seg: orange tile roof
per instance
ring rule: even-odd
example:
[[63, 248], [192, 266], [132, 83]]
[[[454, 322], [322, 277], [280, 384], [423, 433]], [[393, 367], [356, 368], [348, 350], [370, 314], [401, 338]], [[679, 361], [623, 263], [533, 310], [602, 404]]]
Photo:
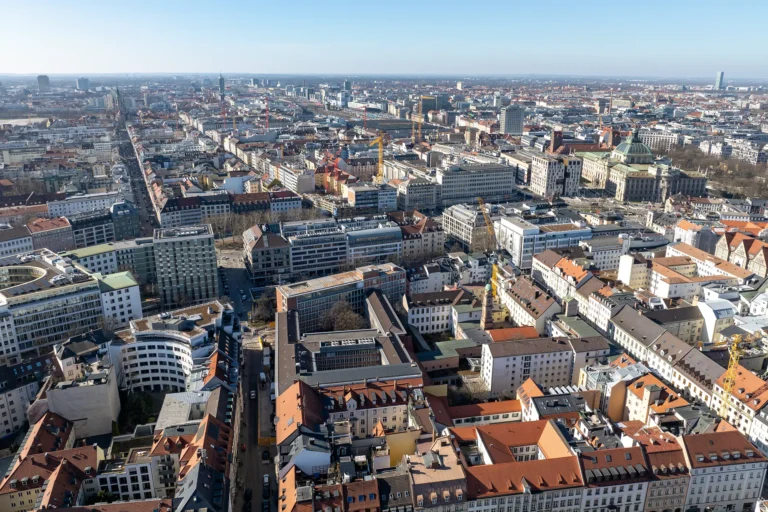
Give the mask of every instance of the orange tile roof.
[[[739, 364], [732, 392], [732, 396], [754, 411], [757, 411], [763, 408], [768, 400], [768, 383]], [[727, 373], [726, 371], [715, 383], [724, 389], [724, 383]]]
[[48, 219], [37, 218], [27, 223], [27, 227], [29, 228], [30, 232], [35, 233], [45, 231], [70, 227], [69, 221], [63, 217]]
[[560, 434], [558, 429], [551, 420], [535, 420], [537, 421], [500, 423], [474, 427], [456, 427], [449, 429], [451, 433], [459, 443], [469, 443], [481, 441], [485, 447], [489, 457], [494, 464], [516, 461], [512, 449], [514, 447], [536, 445], [543, 451], [548, 459], [569, 456], [570, 452], [567, 444]]
[[[85, 478], [86, 468], [90, 468], [94, 476], [103, 453], [99, 447], [92, 445], [70, 449], [29, 455], [20, 460], [15, 467], [0, 484], [0, 495], [18, 492], [42, 487], [45, 483], [61, 465], [67, 466], [62, 471], [81, 482]], [[33, 478], [38, 476], [37, 483]]]
[[623, 354], [617, 358], [610, 363], [610, 366], [616, 368], [624, 368], [632, 365], [637, 364], [637, 361], [628, 354]]
[[639, 444], [644, 447], [646, 453], [660, 452], [682, 450], [682, 448], [674, 435], [668, 432], [663, 431], [658, 427], [654, 426], [652, 427], [643, 427], [633, 434], [626, 434], [631, 437]]
[[589, 271], [584, 269], [572, 261], [566, 258], [563, 258], [555, 264], [555, 268], [559, 268], [565, 276], [573, 277], [576, 282], [579, 282], [589, 274]]
[[277, 397], [276, 405], [276, 416], [278, 420], [276, 426], [276, 441], [278, 445], [286, 440], [297, 429], [299, 424], [305, 425], [311, 428], [321, 422], [323, 414], [322, 405], [319, 393], [302, 381], [297, 381]]
[[544, 395], [537, 383], [533, 379], [529, 377], [516, 391], [517, 397], [521, 402], [524, 406], [528, 406], [532, 398], [540, 397]]
[[503, 400], [503, 401], [474, 404], [448, 407], [447, 411], [452, 419], [479, 416], [501, 414], [521, 411], [521, 405], [519, 400]]
[[[738, 431], [726, 431], [701, 434], [686, 435], [682, 437], [684, 448], [688, 455], [691, 469], [696, 469], [715, 466], [722, 466], [738, 464], [766, 462], [766, 457]], [[724, 453], [728, 455], [727, 459], [723, 458]], [[738, 457], [733, 456], [738, 453]]]
[[522, 494], [527, 484], [533, 492], [580, 487], [584, 486], [577, 458], [572, 456], [564, 458], [535, 460], [520, 463], [514, 462], [498, 464], [473, 466], [466, 468], [468, 499], [472, 500], [500, 495]]
[[493, 342], [500, 342], [524, 339], [531, 339], [540, 336], [535, 327], [529, 326], [518, 327], [497, 329], [493, 329], [485, 331], [490, 335]]
[[702, 228], [702, 226], [691, 222], [687, 220], [683, 219], [678, 222], [678, 223], [676, 227], [678, 227], [685, 230], [700, 231]]
[[19, 450], [17, 463], [31, 454], [53, 452], [60, 450], [64, 447], [67, 440], [72, 434], [74, 424], [61, 416], [55, 413], [48, 411], [32, 426], [26, 438], [26, 442]]
[[721, 220], [720, 223], [724, 225], [728, 229], [734, 229], [750, 233], [754, 236], [759, 236], [760, 232], [768, 227], [768, 222], [741, 221], [727, 220]]
[[[642, 448], [638, 447], [626, 448], [625, 447], [601, 450], [583, 453], [579, 455], [584, 471], [609, 470], [612, 468], [631, 466], [638, 470], [638, 466], [645, 468], [648, 474], [648, 465]], [[610, 479], [610, 481], [604, 483], [599, 481], [588, 483], [589, 486], [616, 485], [616, 480]], [[647, 479], [647, 476], [638, 476], [637, 478]], [[623, 480], [632, 480], [630, 477]]]
[[66, 508], [62, 507], [58, 508], [57, 512], [173, 512], [172, 499], [168, 498], [164, 499], [157, 499], [135, 500], [127, 502], [103, 503], [92, 505]]
[[205, 416], [199, 425], [197, 431], [189, 445], [184, 448], [180, 456], [180, 468], [178, 478], [182, 480], [195, 465], [203, 461], [217, 471], [228, 474], [229, 458], [232, 449], [233, 437], [231, 428], [210, 414]]

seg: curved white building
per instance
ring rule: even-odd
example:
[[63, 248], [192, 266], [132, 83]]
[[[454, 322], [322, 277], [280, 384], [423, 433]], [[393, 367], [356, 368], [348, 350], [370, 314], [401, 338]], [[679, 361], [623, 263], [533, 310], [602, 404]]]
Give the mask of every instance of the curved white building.
[[119, 371], [120, 388], [130, 390], [183, 392], [190, 388], [192, 373], [196, 360], [206, 358], [216, 350], [215, 335], [220, 328], [238, 340], [240, 334], [236, 327], [236, 318], [230, 306], [216, 301], [130, 322], [130, 329], [116, 333], [116, 339], [110, 343], [111, 357]]

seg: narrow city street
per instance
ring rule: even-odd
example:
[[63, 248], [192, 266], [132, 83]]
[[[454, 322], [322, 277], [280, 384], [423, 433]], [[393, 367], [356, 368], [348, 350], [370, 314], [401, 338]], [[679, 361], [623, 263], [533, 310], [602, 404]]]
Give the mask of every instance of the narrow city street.
[[139, 214], [140, 224], [140, 235], [143, 237], [148, 237], [153, 235], [154, 225], [154, 214], [152, 206], [140, 167], [132, 146], [125, 130], [121, 130], [121, 139], [126, 140], [119, 145], [119, 154], [123, 163], [126, 165], [131, 183], [131, 187]]
[[[243, 483], [236, 501], [236, 507], [243, 507], [243, 494], [249, 487], [252, 491], [252, 508], [260, 507], [263, 499], [263, 477], [269, 475], [270, 484], [269, 489], [270, 510], [275, 510], [277, 485], [273, 463], [276, 452], [273, 440], [274, 434], [272, 429], [271, 420], [274, 408], [270, 398], [269, 379], [264, 386], [260, 386], [260, 373], [264, 370], [262, 364], [262, 350], [258, 340], [263, 333], [267, 339], [272, 339], [272, 334], [266, 331], [255, 333], [248, 333], [243, 337], [244, 359], [243, 391], [244, 397], [244, 410], [241, 419], [242, 434], [239, 449], [242, 454], [243, 463], [238, 472], [238, 481]], [[256, 391], [256, 398], [250, 398], [251, 391]], [[269, 458], [264, 460], [264, 451], [269, 452]], [[241, 452], [244, 446], [245, 453]], [[265, 372], [268, 378], [269, 373]]]

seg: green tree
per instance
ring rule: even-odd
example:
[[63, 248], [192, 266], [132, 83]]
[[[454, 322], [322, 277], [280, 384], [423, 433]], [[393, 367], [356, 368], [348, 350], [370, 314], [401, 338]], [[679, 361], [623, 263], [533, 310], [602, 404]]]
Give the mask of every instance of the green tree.
[[119, 497], [109, 492], [104, 490], [100, 490], [97, 494], [92, 496], [86, 501], [86, 505], [93, 505], [97, 503], [111, 503], [119, 499]]

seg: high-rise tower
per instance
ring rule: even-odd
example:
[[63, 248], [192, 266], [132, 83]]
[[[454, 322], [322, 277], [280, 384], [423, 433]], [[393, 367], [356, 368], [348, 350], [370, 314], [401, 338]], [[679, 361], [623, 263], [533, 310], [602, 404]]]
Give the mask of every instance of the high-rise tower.
[[715, 86], [715, 90], [721, 90], [725, 89], [724, 77], [724, 73], [723, 71], [719, 71], [716, 76]]

